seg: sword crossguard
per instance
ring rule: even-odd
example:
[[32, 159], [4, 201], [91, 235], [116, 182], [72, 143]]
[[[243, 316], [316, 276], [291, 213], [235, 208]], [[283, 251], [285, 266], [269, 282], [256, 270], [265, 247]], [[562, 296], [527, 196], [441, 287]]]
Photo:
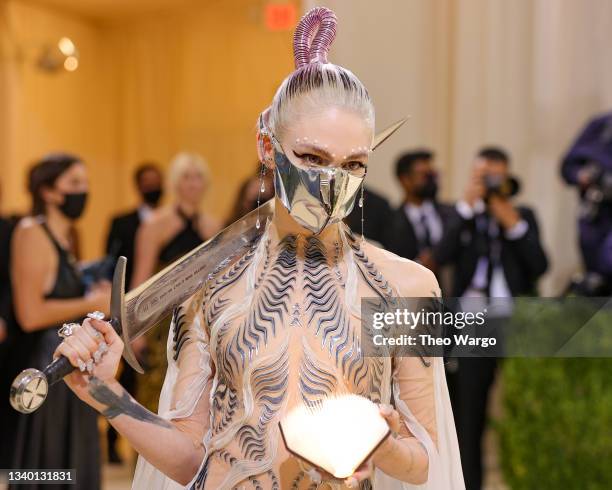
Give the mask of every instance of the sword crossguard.
[[128, 364], [137, 372], [141, 374], [145, 372], [131, 347], [131, 340], [128, 334], [128, 329], [121, 327], [126, 324], [125, 305], [125, 281], [127, 260], [124, 256], [120, 256], [114, 271], [111, 296], [111, 318], [110, 322], [122, 339], [124, 343], [123, 357]]

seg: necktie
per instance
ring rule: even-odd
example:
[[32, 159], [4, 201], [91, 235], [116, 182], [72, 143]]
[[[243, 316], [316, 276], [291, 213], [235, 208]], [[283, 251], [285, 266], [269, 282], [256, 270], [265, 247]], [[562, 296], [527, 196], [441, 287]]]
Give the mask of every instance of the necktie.
[[425, 212], [421, 210], [420, 222], [422, 227], [422, 249], [429, 249], [432, 245], [431, 241], [431, 237], [428, 225], [428, 221]]

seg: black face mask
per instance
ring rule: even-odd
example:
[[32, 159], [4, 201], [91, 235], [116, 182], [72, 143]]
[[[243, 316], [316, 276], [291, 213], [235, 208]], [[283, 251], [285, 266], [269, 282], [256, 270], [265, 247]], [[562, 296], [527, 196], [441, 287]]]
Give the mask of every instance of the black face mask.
[[60, 211], [68, 218], [72, 220], [78, 219], [83, 213], [87, 201], [88, 195], [87, 193], [65, 193], [64, 196], [64, 200], [63, 204], [59, 206]]
[[155, 190], [148, 191], [142, 193], [142, 196], [145, 203], [153, 207], [155, 207], [158, 203], [162, 197], [163, 193], [162, 189], [157, 189]]
[[423, 185], [416, 189], [415, 194], [420, 198], [426, 200], [435, 200], [438, 190], [437, 178], [435, 174], [429, 174], [426, 179], [426, 181]]

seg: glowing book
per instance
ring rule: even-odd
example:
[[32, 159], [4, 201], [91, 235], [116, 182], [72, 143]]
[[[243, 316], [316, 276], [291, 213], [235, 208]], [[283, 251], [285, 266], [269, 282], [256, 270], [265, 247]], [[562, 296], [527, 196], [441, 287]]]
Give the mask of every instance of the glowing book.
[[337, 397], [329, 398], [311, 407], [302, 405], [290, 411], [279, 424], [284, 442], [289, 452], [341, 479], [349, 477], [363, 462], [367, 460], [390, 433], [388, 425], [380, 413], [378, 406], [366, 398], [356, 395], [345, 395]]

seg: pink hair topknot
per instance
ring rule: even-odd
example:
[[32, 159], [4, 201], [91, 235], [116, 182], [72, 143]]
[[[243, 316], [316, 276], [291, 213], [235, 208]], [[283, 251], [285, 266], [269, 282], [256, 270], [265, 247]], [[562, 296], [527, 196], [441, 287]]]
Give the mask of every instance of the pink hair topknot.
[[334, 12], [324, 7], [317, 7], [312, 9], [302, 17], [295, 31], [294, 38], [294, 56], [296, 69], [306, 66], [312, 63], [328, 63], [327, 56], [330, 47], [335, 37], [336, 33], [337, 18]]

